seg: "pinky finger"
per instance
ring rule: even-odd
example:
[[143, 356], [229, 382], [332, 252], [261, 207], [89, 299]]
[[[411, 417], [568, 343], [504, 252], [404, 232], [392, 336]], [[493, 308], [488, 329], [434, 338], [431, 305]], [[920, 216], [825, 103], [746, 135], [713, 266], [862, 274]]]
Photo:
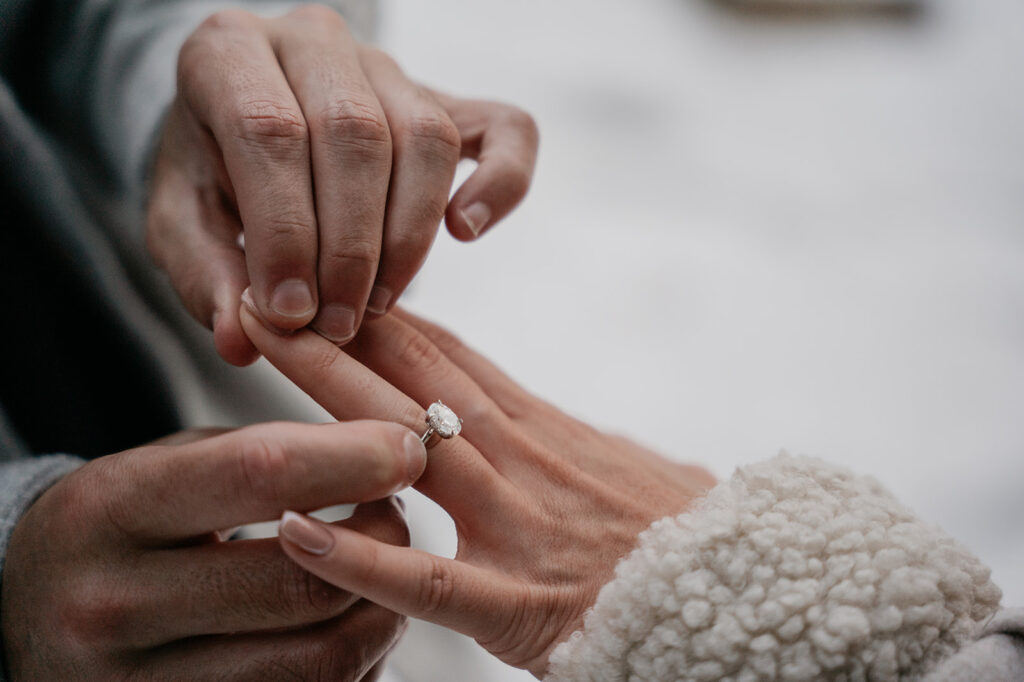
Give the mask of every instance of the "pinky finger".
[[328, 582], [401, 614], [432, 622], [477, 639], [490, 639], [501, 626], [501, 613], [511, 613], [511, 602], [516, 591], [506, 580], [474, 566], [413, 549], [386, 544], [345, 528], [325, 524], [313, 518], [292, 512], [284, 512], [279, 530], [282, 547], [289, 557], [308, 571]]
[[539, 136], [535, 122], [527, 113], [509, 105], [494, 102], [459, 99], [438, 94], [439, 100], [458, 129], [462, 140], [462, 156], [477, 160], [478, 166], [452, 197], [444, 219], [450, 233], [458, 239], [466, 241], [474, 239], [509, 214], [524, 198], [530, 186], [536, 162]]

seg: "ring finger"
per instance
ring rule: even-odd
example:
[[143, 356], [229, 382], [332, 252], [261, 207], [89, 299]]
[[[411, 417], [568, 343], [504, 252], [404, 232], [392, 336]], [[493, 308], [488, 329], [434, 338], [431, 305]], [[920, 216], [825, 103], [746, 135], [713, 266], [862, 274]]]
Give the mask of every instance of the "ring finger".
[[[301, 331], [287, 337], [270, 332], [255, 317], [246, 303], [241, 310], [242, 327], [254, 344], [274, 366], [339, 420], [371, 418], [395, 421], [411, 429], [425, 430], [424, 409], [419, 404], [331, 343], [311, 332]], [[414, 486], [446, 508], [456, 520], [470, 521], [482, 514], [477, 500], [501, 500], [512, 494], [511, 486], [504, 479], [466, 439], [458, 437], [447, 441], [443, 440], [429, 451], [427, 468]], [[477, 493], [471, 498], [463, 493], [472, 489]], [[444, 393], [444, 385], [436, 388]]]

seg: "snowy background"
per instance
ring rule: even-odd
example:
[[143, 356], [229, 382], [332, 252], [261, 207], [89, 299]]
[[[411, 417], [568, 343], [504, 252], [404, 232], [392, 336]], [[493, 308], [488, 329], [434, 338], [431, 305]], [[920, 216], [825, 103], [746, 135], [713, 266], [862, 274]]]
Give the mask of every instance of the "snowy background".
[[[479, 243], [466, 246], [443, 234], [405, 303], [454, 330], [537, 393], [603, 428], [626, 433], [679, 460], [699, 460], [723, 477], [739, 464], [769, 457], [780, 449], [821, 456], [875, 475], [924, 517], [943, 526], [991, 564], [1008, 604], [1024, 605], [1024, 186], [1024, 6], [1017, 0], [933, 0], [901, 10], [765, 11], [705, 0], [646, 0], [642, 2], [393, 0], [384, 4], [381, 42], [415, 78], [455, 93], [505, 99], [534, 113], [543, 137], [534, 187], [523, 208]], [[394, 674], [413, 682], [533, 679], [490, 660], [467, 641], [417, 623], [393, 659]], [[452, 554], [451, 527], [430, 503], [414, 497], [410, 509], [418, 545]]]

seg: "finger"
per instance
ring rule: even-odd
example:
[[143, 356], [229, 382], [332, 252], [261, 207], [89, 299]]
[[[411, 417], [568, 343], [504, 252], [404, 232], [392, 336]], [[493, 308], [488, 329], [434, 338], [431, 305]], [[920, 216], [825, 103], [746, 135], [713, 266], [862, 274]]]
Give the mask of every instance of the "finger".
[[[538, 400], [521, 406], [519, 420], [514, 422], [491, 398], [486, 392], [425, 335], [393, 314], [365, 324], [359, 336], [346, 347], [346, 352], [417, 401], [427, 402], [433, 396], [444, 396], [444, 400], [463, 420], [461, 435], [473, 445], [496, 471], [512, 481], [521, 482], [539, 477], [551, 481], [561, 481], [569, 472], [564, 469], [563, 457], [552, 457], [551, 448], [557, 453], [572, 452], [565, 448], [594, 433], [592, 428], [567, 416]], [[475, 518], [468, 519], [466, 523], [480, 528], [487, 517], [485, 513], [478, 512]]]
[[183, 445], [220, 435], [228, 432], [232, 429], [217, 427], [199, 427], [176, 432], [150, 442], [148, 445]]
[[288, 512], [282, 517], [280, 541], [285, 552], [302, 567], [326, 581], [402, 614], [429, 621], [475, 638], [490, 639], [503, 627], [502, 619], [494, 616], [510, 612], [517, 585], [512, 579], [454, 560], [447, 559], [414, 549], [393, 547], [342, 528], [329, 526], [307, 516]]
[[256, 425], [184, 446], [139, 449], [113, 460], [103, 471], [113, 480], [100, 482], [112, 491], [105, 511], [115, 527], [141, 543], [195, 537], [220, 529], [276, 518], [283, 508], [315, 509], [334, 504], [379, 499], [407, 486], [420, 475], [426, 463], [425, 451], [416, 434], [393, 423], [364, 421], [351, 423], [318, 425], [276, 423]]
[[[230, 363], [241, 366], [250, 364], [259, 356], [240, 327], [237, 311], [238, 296], [249, 283], [243, 252], [235, 244], [234, 236], [242, 229], [237, 215], [225, 207], [220, 197], [202, 196], [202, 190], [181, 173], [168, 164], [158, 170], [149, 207], [147, 230], [148, 248], [158, 263], [169, 275], [176, 291], [193, 317], [214, 331], [214, 341], [220, 355]], [[172, 146], [181, 143], [176, 139], [166, 139], [163, 145]]]
[[456, 336], [440, 326], [415, 315], [402, 307], [395, 307], [392, 311], [392, 315], [422, 334], [428, 339], [491, 398], [506, 415], [515, 420], [527, 417], [535, 412], [538, 404], [543, 402], [528, 392], [482, 355], [467, 346]]
[[317, 224], [313, 201], [308, 132], [306, 121], [264, 33], [264, 21], [241, 11], [223, 11], [208, 19], [183, 47], [179, 59], [179, 78], [185, 98], [201, 123], [210, 129], [220, 148], [245, 232], [245, 256], [255, 300], [265, 320], [282, 329], [296, 329], [310, 322], [316, 310]]
[[503, 454], [510, 450], [513, 425], [486, 393], [423, 334], [396, 318], [388, 316], [367, 323], [359, 336], [346, 347], [346, 352], [417, 402], [423, 404], [429, 404], [439, 399], [454, 410], [463, 421], [461, 436], [475, 446], [499, 472], [503, 470]]
[[340, 16], [326, 7], [309, 5], [292, 12], [273, 24], [275, 47], [289, 81], [299, 101], [309, 126], [319, 233], [318, 279], [321, 305], [312, 326], [334, 343], [343, 344], [353, 337], [362, 318], [378, 266], [392, 158], [391, 138], [383, 109], [362, 72], [355, 43]]
[[309, 680], [319, 679], [353, 682], [364, 676], [393, 646], [404, 630], [406, 620], [393, 612], [366, 601], [360, 601], [339, 618], [302, 629], [278, 633], [260, 633], [204, 637], [181, 640], [147, 653], [145, 664], [146, 679], [184, 680], [237, 680], [241, 682], [261, 681], [274, 682], [284, 679]]
[[458, 131], [448, 115], [430, 93], [409, 81], [392, 59], [377, 50], [364, 49], [360, 52], [364, 69], [384, 109], [393, 138], [394, 158], [388, 195], [381, 258], [367, 310], [374, 315], [383, 315], [400, 296], [424, 262], [445, 212], [460, 153], [460, 140]]
[[[340, 615], [357, 600], [352, 595], [310, 574], [283, 555], [276, 538], [209, 543], [141, 554], [133, 569], [130, 590], [110, 589], [108, 594], [133, 594], [131, 602], [117, 609], [120, 613], [109, 633], [116, 645], [147, 648], [185, 637], [295, 627], [326, 620]], [[336, 524], [386, 543], [407, 547], [409, 536], [403, 513], [390, 498], [358, 506], [353, 516]]]
[[[526, 391], [483, 356], [469, 348], [450, 332], [401, 308], [395, 308], [391, 315], [404, 322], [424, 335], [485, 392], [514, 424], [516, 429], [550, 450], [566, 456], [572, 451], [571, 445], [595, 434], [593, 427], [566, 415], [556, 407]], [[584, 464], [594, 458], [584, 458], [576, 463], [586, 469]], [[535, 466], [520, 455], [519, 460], [527, 466]]]
[[[415, 401], [385, 381], [334, 345], [313, 332], [301, 331], [286, 337], [270, 332], [254, 318], [248, 308], [242, 307], [241, 318], [244, 329], [256, 346], [274, 366], [338, 419], [377, 418], [397, 422], [422, 433], [425, 429], [425, 410]], [[508, 485], [471, 444], [460, 436], [448, 440], [442, 440], [431, 448], [427, 469], [417, 481], [416, 488], [443, 506], [455, 518], [466, 522], [483, 514], [475, 499], [502, 501], [511, 494]], [[473, 499], [463, 493], [467, 490], [475, 490]]]
[[438, 98], [459, 130], [462, 142], [463, 156], [478, 160], [478, 166], [453, 196], [448, 207], [445, 220], [450, 233], [459, 240], [473, 240], [503, 218], [525, 197], [531, 183], [536, 161], [539, 136], [535, 122], [528, 114], [512, 106], [494, 102], [467, 100], [436, 94]]

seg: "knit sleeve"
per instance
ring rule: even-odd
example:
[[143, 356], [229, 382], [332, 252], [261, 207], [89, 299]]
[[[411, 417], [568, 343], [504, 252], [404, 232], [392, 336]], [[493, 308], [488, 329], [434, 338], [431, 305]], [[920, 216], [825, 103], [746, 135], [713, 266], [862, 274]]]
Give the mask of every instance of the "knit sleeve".
[[[0, 581], [2, 581], [6, 552], [13, 530], [22, 516], [32, 503], [48, 488], [64, 476], [81, 466], [83, 459], [63, 455], [54, 455], [35, 457], [25, 455], [12, 457], [0, 456]], [[0, 682], [5, 681], [2, 641], [0, 642]]]
[[973, 639], [996, 611], [1001, 595], [986, 567], [942, 530], [920, 521], [875, 481], [819, 460], [784, 456], [740, 469], [688, 512], [656, 522], [640, 536], [637, 548], [621, 562], [585, 618], [584, 628], [554, 650], [546, 679], [550, 682], [600, 681], [654, 682], [684, 680], [918, 680]]

